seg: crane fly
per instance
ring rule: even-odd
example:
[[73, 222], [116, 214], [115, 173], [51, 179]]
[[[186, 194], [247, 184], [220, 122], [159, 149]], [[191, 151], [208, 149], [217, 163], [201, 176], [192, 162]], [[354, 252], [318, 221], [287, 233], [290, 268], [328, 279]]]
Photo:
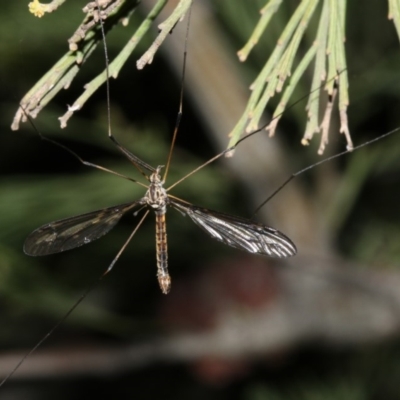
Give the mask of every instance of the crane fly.
[[[295, 245], [287, 236], [275, 229], [255, 222], [193, 205], [176, 197], [167, 194], [168, 189], [164, 188], [164, 179], [159, 175], [163, 166], [159, 166], [155, 169], [149, 166], [124, 148], [124, 152], [137, 167], [142, 166], [152, 172], [149, 176], [144, 174], [149, 183], [146, 193], [140, 200], [118, 205], [49, 223], [33, 231], [27, 238], [24, 244], [25, 253], [32, 256], [41, 256], [66, 251], [94, 241], [109, 232], [118, 222], [125, 213], [147, 207], [145, 218], [150, 210], [154, 210], [156, 223], [156, 242], [157, 276], [161, 291], [166, 295], [171, 289], [171, 280], [168, 270], [166, 219], [167, 206], [171, 206], [189, 217], [213, 238], [227, 245], [253, 253], [281, 258], [295, 255], [297, 251]], [[107, 271], [111, 270], [116, 260], [114, 259]]]
[[[151, 210], [155, 212], [157, 276], [161, 290], [166, 295], [171, 289], [171, 280], [168, 270], [166, 219], [167, 206], [171, 206], [188, 217], [213, 238], [229, 246], [252, 253], [281, 258], [294, 256], [297, 252], [295, 244], [283, 233], [271, 227], [246, 219], [197, 206], [169, 194], [169, 190], [197, 171], [235, 148], [240, 143], [263, 129], [263, 127], [245, 135], [231, 148], [224, 151], [211, 159], [167, 188], [164, 186], [170, 163], [182, 111], [183, 86], [186, 62], [186, 50], [188, 33], [186, 36], [179, 113], [172, 140], [164, 175], [161, 176], [162, 165], [155, 168], [146, 163], [119, 143], [111, 132], [108, 56], [102, 19], [99, 18], [104, 45], [106, 68], [106, 83], [108, 122], [108, 136], [118, 148], [149, 182], [147, 185], [101, 166], [85, 161], [72, 150], [61, 144], [43, 136], [37, 131], [41, 137], [65, 149], [77, 158], [82, 163], [127, 179], [145, 187], [147, 191], [141, 199], [131, 202], [113, 206], [49, 223], [33, 231], [26, 239], [24, 245], [25, 253], [32, 256], [40, 256], [58, 253], [78, 247], [98, 239], [110, 231], [126, 213], [132, 211], [136, 216], [142, 209], [147, 209], [144, 215], [117, 255], [106, 270], [104, 275], [110, 271], [119, 257]], [[261, 207], [295, 177], [316, 166], [348, 153], [346, 150], [316, 163], [293, 174], [257, 208]], [[353, 151], [370, 144], [394, 133], [396, 129], [377, 138], [355, 147]], [[188, 28], [190, 17], [189, 8]]]

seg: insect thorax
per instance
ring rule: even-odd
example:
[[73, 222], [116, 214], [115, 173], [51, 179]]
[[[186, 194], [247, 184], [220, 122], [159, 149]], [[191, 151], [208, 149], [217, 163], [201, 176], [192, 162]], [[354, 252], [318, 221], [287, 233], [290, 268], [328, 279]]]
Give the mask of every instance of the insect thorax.
[[168, 202], [168, 198], [167, 193], [164, 187], [164, 183], [161, 178], [159, 171], [163, 167], [159, 166], [156, 171], [150, 175], [150, 184], [146, 193], [144, 199], [149, 206], [156, 212], [163, 214], [166, 212], [166, 206]]

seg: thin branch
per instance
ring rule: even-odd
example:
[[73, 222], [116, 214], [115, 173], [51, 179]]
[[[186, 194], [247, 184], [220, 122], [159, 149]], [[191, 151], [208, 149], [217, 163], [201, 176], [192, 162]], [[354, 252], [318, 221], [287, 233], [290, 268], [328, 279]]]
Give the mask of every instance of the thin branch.
[[251, 51], [258, 42], [260, 37], [264, 32], [268, 25], [272, 17], [278, 10], [283, 0], [270, 0], [264, 8], [260, 10], [261, 17], [255, 28], [248, 41], [242, 49], [237, 52], [238, 57], [240, 61], [244, 62], [247, 58]]
[[[109, 65], [109, 77], [116, 79], [122, 67], [150, 28], [152, 23], [164, 7], [168, 0], [159, 0], [147, 16], [121, 51]], [[91, 81], [85, 85], [84, 92], [75, 101], [72, 106], [68, 107], [68, 111], [63, 116], [59, 117], [61, 127], [65, 128], [69, 119], [70, 119], [75, 111], [80, 110], [87, 101], [107, 79], [107, 71], [103, 69], [103, 72], [98, 75]]]
[[168, 34], [170, 34], [177, 23], [183, 19], [187, 11], [190, 7], [192, 3], [192, 0], [181, 0], [178, 5], [168, 18], [162, 23], [158, 27], [160, 30], [159, 34], [147, 51], [140, 58], [137, 62], [137, 68], [140, 70], [144, 68], [146, 64], [151, 64], [152, 61], [156, 52], [166, 38]]

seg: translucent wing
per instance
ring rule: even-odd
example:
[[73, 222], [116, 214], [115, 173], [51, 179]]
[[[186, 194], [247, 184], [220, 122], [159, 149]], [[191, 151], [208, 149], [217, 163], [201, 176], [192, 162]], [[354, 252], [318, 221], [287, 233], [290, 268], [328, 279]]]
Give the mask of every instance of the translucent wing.
[[29, 255], [34, 256], [46, 255], [61, 252], [81, 246], [99, 238], [109, 232], [117, 223], [124, 214], [142, 203], [141, 200], [132, 203], [128, 203], [103, 209], [72, 217], [46, 224], [32, 232], [25, 241], [24, 246], [24, 252]]
[[276, 229], [259, 224], [247, 219], [237, 217], [195, 206], [174, 198], [169, 198], [170, 204], [180, 211], [188, 215], [194, 222], [208, 233], [212, 237], [230, 246], [247, 251], [251, 253], [256, 253], [273, 257], [289, 257], [295, 255], [297, 251], [296, 247], [290, 239]]

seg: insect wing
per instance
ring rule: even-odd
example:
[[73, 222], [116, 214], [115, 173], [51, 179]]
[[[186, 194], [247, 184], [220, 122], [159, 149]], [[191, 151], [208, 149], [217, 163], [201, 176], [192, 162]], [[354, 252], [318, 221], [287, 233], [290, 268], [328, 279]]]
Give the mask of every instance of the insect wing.
[[31, 233], [26, 239], [24, 245], [24, 252], [29, 255], [34, 256], [46, 255], [61, 252], [81, 246], [99, 238], [109, 232], [126, 212], [143, 203], [140, 200], [135, 202], [123, 204], [103, 209], [53, 222], [42, 226]]
[[170, 204], [180, 211], [186, 214], [199, 226], [215, 239], [233, 247], [244, 250], [251, 253], [256, 253], [273, 257], [289, 257], [295, 255], [297, 251], [296, 247], [292, 241], [282, 233], [275, 229], [261, 224], [256, 223], [250, 220], [210, 210], [192, 205], [181, 201], [174, 198], [170, 198]]

